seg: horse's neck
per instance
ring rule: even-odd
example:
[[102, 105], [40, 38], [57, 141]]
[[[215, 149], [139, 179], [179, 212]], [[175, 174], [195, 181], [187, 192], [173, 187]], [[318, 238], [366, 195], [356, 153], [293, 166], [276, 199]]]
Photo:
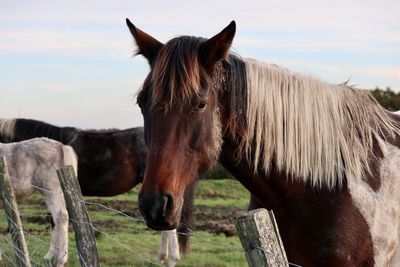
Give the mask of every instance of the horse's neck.
[[[249, 162], [246, 157], [238, 159], [236, 154], [237, 146], [234, 141], [228, 140], [230, 139], [225, 139], [224, 141], [219, 159], [220, 163], [254, 196], [261, 201], [265, 205], [262, 207], [272, 209], [274, 201], [274, 196], [278, 193], [273, 190], [278, 188], [272, 188], [270, 184], [271, 180], [269, 176], [268, 179], [262, 172], [255, 174], [252, 166]], [[277, 191], [285, 190], [282, 188]]]
[[[260, 208], [264, 208], [273, 211], [280, 226], [281, 234], [284, 239], [289, 239], [293, 220], [297, 220], [303, 225], [307, 225], [313, 218], [313, 212], [317, 219], [321, 219], [327, 214], [325, 210], [337, 210], [336, 203], [343, 203], [349, 201], [351, 198], [346, 185], [340, 188], [330, 189], [325, 187], [321, 188], [316, 188], [299, 179], [291, 179], [271, 165], [270, 172], [266, 175], [261, 171], [255, 174], [254, 170], [245, 157], [238, 160], [235, 156], [236, 145], [228, 140], [225, 140], [220, 156], [220, 162], [228, 171], [232, 173], [235, 177], [251, 194], [251, 200], [249, 204], [249, 210]], [[310, 211], [310, 206], [314, 210]]]

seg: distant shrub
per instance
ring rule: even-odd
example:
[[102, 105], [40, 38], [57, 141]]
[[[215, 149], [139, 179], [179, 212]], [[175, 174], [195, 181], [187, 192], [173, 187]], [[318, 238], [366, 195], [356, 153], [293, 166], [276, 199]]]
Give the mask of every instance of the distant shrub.
[[395, 111], [400, 110], [400, 92], [395, 92], [391, 89], [388, 86], [385, 91], [377, 87], [376, 89], [371, 91], [372, 94], [375, 98], [382, 106], [391, 111]]
[[218, 163], [214, 165], [214, 167], [207, 172], [202, 175], [201, 174], [201, 179], [234, 179], [234, 177], [223, 167]]

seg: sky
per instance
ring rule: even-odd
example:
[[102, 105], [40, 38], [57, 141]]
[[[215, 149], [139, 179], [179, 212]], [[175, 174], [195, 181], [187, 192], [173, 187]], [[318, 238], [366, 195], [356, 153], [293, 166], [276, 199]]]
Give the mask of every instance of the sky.
[[61, 126], [72, 126], [85, 129], [127, 128], [144, 125], [135, 97], [149, 69], [147, 62], [142, 56], [131, 57], [136, 47], [125, 23], [125, 18], [129, 18], [136, 26], [163, 42], [179, 35], [212, 37], [235, 19], [237, 28], [232, 50], [242, 56], [280, 65], [294, 71], [310, 75], [332, 83], [342, 83], [350, 78], [350, 82], [360, 88], [390, 87], [396, 91], [400, 91], [400, 0], [363, 1], [325, 0], [287, 1], [239, 1], [231, 0], [173, 1], [107, 1], [103, 0], [75, 1], [60, 1], [40, 0], [30, 1], [0, 0], [0, 118], [13, 118], [20, 117], [40, 120]]

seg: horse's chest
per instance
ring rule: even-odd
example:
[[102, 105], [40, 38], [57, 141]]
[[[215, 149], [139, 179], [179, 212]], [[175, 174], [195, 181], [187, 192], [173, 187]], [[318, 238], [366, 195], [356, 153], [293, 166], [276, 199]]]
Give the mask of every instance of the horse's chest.
[[349, 189], [354, 205], [358, 208], [365, 219], [369, 227], [371, 236], [373, 243], [375, 266], [398, 266], [400, 262], [399, 240], [400, 234], [400, 174], [399, 170], [400, 162], [400, 150], [392, 145], [384, 143], [381, 140], [380, 145], [384, 155], [380, 167], [380, 176], [375, 179], [381, 179], [381, 185], [378, 191], [374, 191], [365, 181], [358, 181], [354, 179], [349, 179], [348, 184]]

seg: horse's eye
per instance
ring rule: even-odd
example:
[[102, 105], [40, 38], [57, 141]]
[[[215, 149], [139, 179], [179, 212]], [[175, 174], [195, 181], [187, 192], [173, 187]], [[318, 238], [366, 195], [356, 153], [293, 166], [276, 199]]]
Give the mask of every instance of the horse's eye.
[[203, 111], [205, 108], [207, 104], [207, 102], [203, 101], [199, 103], [196, 109], [196, 111]]

